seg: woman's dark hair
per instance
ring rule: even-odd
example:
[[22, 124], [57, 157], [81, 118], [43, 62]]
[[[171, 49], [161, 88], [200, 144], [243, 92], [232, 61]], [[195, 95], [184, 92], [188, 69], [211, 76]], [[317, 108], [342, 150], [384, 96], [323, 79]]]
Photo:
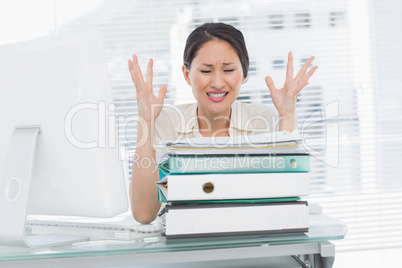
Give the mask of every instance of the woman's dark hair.
[[191, 64], [201, 46], [210, 41], [216, 39], [222, 40], [227, 42], [233, 47], [237, 54], [241, 62], [243, 71], [244, 77], [247, 77], [248, 72], [249, 68], [249, 58], [243, 34], [238, 30], [234, 27], [230, 25], [222, 23], [206, 23], [196, 28], [189, 36], [188, 36], [184, 50], [183, 61], [187, 69], [190, 69]]

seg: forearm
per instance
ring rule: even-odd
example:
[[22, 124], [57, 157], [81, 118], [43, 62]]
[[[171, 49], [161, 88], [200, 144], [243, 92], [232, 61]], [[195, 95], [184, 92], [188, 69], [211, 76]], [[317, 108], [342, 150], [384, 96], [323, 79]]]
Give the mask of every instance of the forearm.
[[285, 131], [292, 132], [294, 129], [295, 119], [295, 115], [293, 114], [287, 114], [283, 115], [280, 115], [279, 118], [279, 131]]
[[152, 134], [153, 129], [150, 124], [143, 124], [147, 126], [138, 125], [137, 130], [137, 146], [133, 163], [131, 184], [130, 187], [130, 193], [132, 214], [137, 221], [143, 223], [149, 223], [155, 219], [160, 208], [160, 204], [157, 197], [157, 188], [155, 183], [159, 178], [158, 170], [155, 165], [155, 154], [152, 145], [153, 145]]

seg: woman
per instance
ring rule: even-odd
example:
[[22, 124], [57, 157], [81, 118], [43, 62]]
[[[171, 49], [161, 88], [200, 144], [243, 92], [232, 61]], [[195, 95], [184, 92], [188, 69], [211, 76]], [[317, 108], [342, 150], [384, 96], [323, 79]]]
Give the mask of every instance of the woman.
[[159, 179], [158, 169], [153, 165], [142, 165], [138, 164], [148, 162], [155, 163], [155, 151], [153, 145], [162, 140], [175, 140], [183, 138], [200, 137], [248, 135], [260, 130], [269, 131], [276, 130], [293, 131], [295, 124], [295, 110], [298, 93], [308, 84], [308, 80], [316, 70], [317, 65], [306, 72], [315, 57], [310, 57], [295, 77], [293, 77], [293, 54], [289, 51], [285, 85], [280, 89], [276, 88], [271, 77], [267, 76], [265, 80], [268, 87], [277, 112], [273, 111], [268, 107], [261, 105], [240, 104], [235, 102], [239, 94], [240, 89], [247, 77], [249, 65], [249, 60], [244, 38], [241, 32], [232, 26], [221, 23], [206, 23], [193, 31], [187, 39], [184, 53], [183, 74], [188, 85], [192, 87], [193, 94], [198, 103], [162, 109], [167, 89], [164, 85], [160, 88], [158, 96], [154, 95], [152, 89], [152, 59], [149, 59], [145, 81], [141, 72], [136, 54], [129, 62], [129, 68], [136, 90], [139, 115], [139, 123], [137, 127], [137, 144], [135, 161], [133, 168], [130, 190], [132, 212], [135, 219], [141, 223], [149, 223], [155, 219], [160, 207], [157, 196], [157, 188], [154, 183]]

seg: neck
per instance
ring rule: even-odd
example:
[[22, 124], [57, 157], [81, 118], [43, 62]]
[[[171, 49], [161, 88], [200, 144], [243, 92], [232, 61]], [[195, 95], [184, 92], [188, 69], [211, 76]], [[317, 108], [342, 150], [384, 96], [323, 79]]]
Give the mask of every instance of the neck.
[[230, 124], [231, 109], [230, 109], [225, 112], [225, 113], [217, 115], [211, 114], [205, 114], [197, 110], [198, 122], [200, 133], [205, 137], [229, 136], [229, 132], [228, 131]]

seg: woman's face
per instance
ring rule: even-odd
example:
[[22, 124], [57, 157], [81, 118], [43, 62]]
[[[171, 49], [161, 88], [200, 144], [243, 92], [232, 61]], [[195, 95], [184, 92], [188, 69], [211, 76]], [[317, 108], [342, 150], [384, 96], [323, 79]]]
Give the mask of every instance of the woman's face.
[[225, 116], [229, 116], [232, 103], [237, 99], [241, 86], [244, 81], [242, 66], [240, 60], [232, 46], [225, 41], [216, 39], [208, 42], [201, 46], [192, 62], [189, 70], [183, 65], [184, 76], [187, 82], [192, 88], [193, 94], [198, 102], [198, 115], [213, 117], [221, 115]]

